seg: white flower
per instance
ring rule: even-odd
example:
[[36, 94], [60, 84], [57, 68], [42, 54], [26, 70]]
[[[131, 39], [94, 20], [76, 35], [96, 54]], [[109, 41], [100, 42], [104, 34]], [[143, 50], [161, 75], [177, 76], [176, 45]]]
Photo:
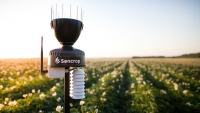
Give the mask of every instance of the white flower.
[[55, 91], [52, 95], [52, 96], [56, 96], [57, 95]]
[[99, 98], [102, 100], [100, 101], [106, 101], [106, 98], [102, 98], [103, 97]]
[[27, 94], [30, 96], [32, 96], [32, 93]]
[[55, 91], [57, 87], [55, 86], [54, 85], [51, 89], [51, 91]]
[[9, 99], [10, 98], [5, 98], [5, 101], [8, 101]]
[[39, 110], [39, 113], [43, 113], [43, 111], [41, 110]]
[[3, 89], [3, 85], [0, 85], [0, 89]]
[[59, 96], [57, 99], [58, 103], [61, 99]]
[[185, 95], [188, 91], [189, 90], [184, 90], [183, 92]]
[[0, 104], [0, 110], [5, 106], [2, 104]]
[[21, 74], [19, 73], [21, 72], [17, 72], [17, 75]]
[[35, 93], [35, 89], [32, 89], [32, 93]]
[[105, 96], [106, 94], [106, 92], [103, 92], [102, 96]]
[[140, 82], [142, 81], [137, 81], [138, 84], [142, 83]]
[[131, 88], [134, 88], [134, 85], [136, 84], [132, 83], [131, 86]]
[[29, 94], [23, 94], [23, 96], [25, 99], [28, 95]]
[[12, 90], [17, 87], [15, 86], [10, 87], [11, 91]]
[[174, 83], [174, 89], [177, 90], [178, 90], [178, 84]]
[[39, 95], [40, 99], [43, 99], [45, 97], [45, 93], [44, 95], [43, 93]]
[[17, 104], [16, 100], [12, 101], [11, 101], [7, 104], [10, 106], [16, 105]]
[[74, 104], [70, 103], [70, 107], [73, 107], [73, 105]]
[[60, 105], [56, 107], [56, 111], [61, 112], [61, 110], [64, 108], [62, 107]]
[[143, 84], [146, 85], [146, 83], [147, 82], [143, 81]]
[[13, 103], [15, 105], [18, 103], [14, 100]]
[[17, 81], [14, 83], [19, 84], [19, 82]]
[[189, 103], [191, 102], [187, 102], [186, 105], [190, 106], [193, 105]]
[[98, 108], [97, 110], [96, 108], [94, 113], [98, 113]]
[[80, 101], [80, 105], [83, 105], [85, 102], [84, 101]]
[[147, 90], [147, 93], [150, 94], [151, 90]]
[[56, 83], [56, 86], [59, 86], [60, 84], [61, 83]]
[[40, 93], [40, 89], [36, 92], [39, 93]]
[[160, 90], [161, 93], [165, 94], [168, 93], [164, 90]]

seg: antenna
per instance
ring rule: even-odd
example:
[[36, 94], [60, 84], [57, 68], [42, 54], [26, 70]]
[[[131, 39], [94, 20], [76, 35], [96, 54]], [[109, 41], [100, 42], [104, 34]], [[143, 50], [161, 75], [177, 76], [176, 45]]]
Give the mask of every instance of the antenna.
[[81, 22], [82, 20], [82, 6], [81, 8]]
[[71, 17], [71, 3], [70, 5], [70, 19]]
[[83, 22], [84, 15], [84, 11], [83, 9], [83, 13], [82, 22]]
[[62, 19], [63, 17], [63, 3], [62, 5]]
[[54, 9], [53, 11], [53, 20], [54, 18]]
[[55, 18], [57, 18], [57, 3], [56, 6]]
[[77, 7], [77, 21], [78, 19], [78, 5]]
[[43, 35], [41, 38], [41, 73], [47, 73], [49, 71], [47, 70], [43, 70]]
[[51, 22], [52, 20], [52, 9], [53, 5], [51, 8]]

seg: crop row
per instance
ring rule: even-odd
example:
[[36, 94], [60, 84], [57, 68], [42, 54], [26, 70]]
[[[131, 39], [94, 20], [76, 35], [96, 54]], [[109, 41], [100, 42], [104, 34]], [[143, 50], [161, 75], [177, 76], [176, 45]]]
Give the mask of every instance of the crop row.
[[123, 64], [119, 67], [114, 69], [114, 71], [105, 75], [100, 79], [99, 79], [98, 83], [94, 84], [91, 88], [87, 89], [86, 90], [86, 98], [82, 100], [86, 103], [85, 104], [81, 106], [80, 110], [83, 112], [92, 112], [96, 110], [98, 110], [98, 112], [102, 112], [106, 111], [107, 113], [118, 112], [119, 112], [125, 108], [125, 101], [122, 99], [126, 99], [125, 98], [124, 94], [126, 86], [125, 84], [127, 79], [126, 78], [126, 72], [125, 70], [128, 65], [127, 62], [123, 62]]
[[[14, 86], [13, 89], [7, 88], [2, 90], [3, 94], [4, 94], [1, 99], [1, 107], [1, 111], [4, 112], [10, 111], [15, 112], [29, 112], [27, 111], [38, 112], [43, 111], [45, 112], [52, 111], [56, 112], [57, 108], [60, 108], [60, 112], [63, 105], [64, 96], [63, 91], [64, 86], [63, 85], [63, 79], [50, 79], [45, 76], [39, 77], [33, 77], [33, 79], [25, 82], [25, 84], [20, 82], [19, 86]], [[108, 68], [101, 73], [97, 71], [96, 71], [94, 75], [90, 73], [87, 72], [90, 72], [86, 70], [86, 76], [93, 76], [99, 74], [103, 75], [112, 71], [111, 67], [108, 66], [117, 67], [118, 67], [122, 64], [119, 62], [113, 62], [112, 64], [108, 64], [107, 66]], [[77, 101], [75, 101], [71, 99], [70, 101], [72, 105], [77, 106]], [[90, 81], [86, 81], [86, 85], [87, 83], [92, 82], [92, 84], [95, 84], [95, 81]], [[51, 92], [53, 87], [55, 91]], [[97, 78], [96, 82], [98, 80], [98, 76]]]
[[158, 111], [161, 112], [195, 112], [199, 110], [199, 96], [196, 94], [188, 90], [184, 90], [180, 85], [176, 83], [176, 79], [171, 79], [173, 78], [168, 77], [169, 75], [156, 70], [155, 68], [151, 68], [147, 66], [137, 62], [134, 62], [134, 64], [137, 68], [141, 70], [141, 74], [143, 75], [143, 78], [147, 83], [148, 81], [153, 84], [151, 85], [155, 88], [160, 90], [164, 90], [166, 92], [166, 96], [163, 98], [159, 98], [157, 102]]
[[[131, 83], [128, 90], [126, 95], [129, 100], [127, 103], [129, 106], [128, 113], [137, 112], [158, 112], [157, 108], [156, 97], [155, 93], [159, 91], [158, 90], [152, 87], [150, 81], [147, 81], [143, 80], [143, 75], [141, 74], [141, 70], [136, 67], [130, 60], [129, 62], [130, 66], [129, 70], [130, 74], [130, 79]], [[159, 93], [159, 96], [165, 96], [165, 93]], [[161, 92], [166, 92], [163, 90], [161, 90]]]
[[[161, 112], [165, 113], [170, 112], [200, 112], [200, 97], [199, 93], [200, 88], [198, 74], [199, 76], [199, 71], [198, 67], [186, 66], [160, 62], [133, 60], [104, 60], [96, 61], [88, 60], [86, 64], [87, 66], [83, 68], [85, 72], [85, 98], [81, 100], [70, 99], [71, 112], [94, 113], [92, 112], [107, 113], [121, 113], [128, 112], [126, 113], [139, 112]], [[11, 112], [31, 112], [35, 113], [42, 112], [53, 112], [51, 113], [63, 112], [64, 100], [64, 91], [63, 78], [57, 79], [50, 79], [44, 74], [39, 74], [38, 67], [39, 62], [29, 63], [28, 61], [24, 61], [27, 67], [22, 67], [23, 64], [13, 63], [14, 67], [18, 67], [14, 65], [21, 65], [22, 69], [9, 68], [10, 65], [5, 65], [0, 68], [0, 91], [1, 95], [0, 100], [0, 112], [4, 113]], [[5, 80], [10, 80], [10, 85], [8, 81], [4, 83]], [[29, 68], [27, 64], [31, 65]]]
[[[181, 85], [184, 89], [194, 91], [192, 92], [200, 93], [200, 80], [193, 78], [195, 77], [191, 77], [192, 75], [191, 73], [191, 76], [187, 75], [183, 75], [183, 73], [180, 73], [180, 71], [169, 67], [167, 68], [162, 68], [159, 66], [155, 66], [155, 64], [153, 65], [147, 64], [143, 64], [152, 69], [154, 69], [158, 72], [162, 73], [164, 77], [166, 74], [168, 78], [172, 78], [171, 79], [176, 81], [177, 83], [177, 84]], [[178, 72], [176, 72], [177, 70]], [[189, 71], [188, 72], [189, 74]]]

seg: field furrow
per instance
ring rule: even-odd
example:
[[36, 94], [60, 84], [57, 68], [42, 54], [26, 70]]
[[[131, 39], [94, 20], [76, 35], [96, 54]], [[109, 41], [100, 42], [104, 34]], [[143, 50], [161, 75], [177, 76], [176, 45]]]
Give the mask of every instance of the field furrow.
[[164, 69], [159, 67], [155, 68], [154, 66], [147, 64], [143, 64], [147, 67], [145, 68], [155, 69], [157, 73], [159, 73], [164, 77], [166, 77], [163, 79], [171, 79], [172, 82], [173, 80], [173, 82], [178, 84], [183, 90], [190, 90], [193, 94], [200, 93], [199, 91], [198, 93], [198, 86], [200, 89], [199, 85], [200, 87], [200, 81], [198, 80], [194, 80], [194, 77], [193, 79], [178, 73], [174, 73], [174, 71], [173, 70], [168, 68], [169, 69], [164, 68]]
[[[70, 112], [75, 113], [141, 113], [145, 112], [150, 113], [189, 113], [193, 112], [198, 113], [200, 112], [200, 71], [199, 67], [200, 63], [198, 59], [120, 59], [88, 59], [86, 62], [86, 67], [81, 68], [85, 71], [85, 99], [77, 99], [77, 100], [70, 98]], [[64, 106], [64, 78], [58, 78], [52, 79], [48, 78], [47, 74], [40, 74], [39, 65], [40, 64], [39, 59], [16, 59], [14, 60], [0, 60], [0, 113], [6, 113], [10, 112], [15, 113], [26, 113], [31, 111], [33, 113], [57, 113], [64, 112], [63, 106]], [[47, 62], [46, 58], [44, 64], [48, 63]]]
[[[144, 65], [140, 64], [138, 64], [134, 62], [134, 65], [139, 69], [141, 69], [141, 71], [144, 76], [143, 75], [144, 80], [149, 81], [151, 82], [153, 87], [157, 88], [157, 89], [166, 91], [166, 95], [165, 98], [162, 99], [165, 101], [161, 101], [161, 98], [157, 99], [158, 101], [158, 106], [162, 112], [165, 112], [167, 110], [168, 112], [182, 112], [187, 111], [189, 112], [197, 110], [198, 112], [199, 102], [197, 101], [199, 97], [195, 95], [194, 94], [190, 95], [189, 91], [184, 91], [188, 93], [185, 94], [183, 89], [176, 83], [175, 83], [170, 79], [165, 78], [164, 82], [162, 79], [162, 75], [159, 74], [161, 73], [157, 73], [155, 69], [153, 70], [152, 70]], [[190, 107], [185, 104], [189, 102], [191, 102], [191, 104], [194, 104], [195, 108], [191, 109], [188, 108]], [[163, 108], [167, 108], [166, 109], [165, 111], [165, 109]], [[188, 110], [190, 110], [192, 111], [188, 111]], [[192, 102], [190, 101], [193, 100]]]
[[88, 97], [82, 100], [86, 102], [86, 104], [82, 106], [81, 107], [81, 111], [86, 112], [94, 112], [97, 108], [98, 110], [98, 111], [103, 113], [103, 111], [105, 111], [109, 113], [118, 112], [119, 112], [123, 109], [124, 109], [125, 104], [123, 99], [125, 99], [124, 95], [125, 85], [123, 82], [124, 81], [126, 77], [122, 75], [127, 71], [124, 71], [126, 66], [128, 65], [127, 62], [123, 62], [123, 63], [120, 67], [113, 69], [115, 70], [111, 73], [108, 73], [101, 78], [98, 83], [97, 83], [90, 88], [88, 89], [86, 89], [86, 97]]

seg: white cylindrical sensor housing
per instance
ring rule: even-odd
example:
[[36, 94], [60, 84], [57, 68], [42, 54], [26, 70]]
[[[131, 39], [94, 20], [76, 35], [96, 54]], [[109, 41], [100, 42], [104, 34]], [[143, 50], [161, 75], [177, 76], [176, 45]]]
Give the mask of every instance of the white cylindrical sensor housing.
[[84, 79], [85, 75], [84, 77], [85, 72], [81, 69], [76, 69], [78, 70], [74, 70], [70, 75], [71, 79], [70, 77], [70, 97], [72, 97], [74, 99], [81, 99], [85, 98], [85, 94], [84, 90], [85, 92], [84, 87], [85, 87], [84, 84], [85, 84]]

